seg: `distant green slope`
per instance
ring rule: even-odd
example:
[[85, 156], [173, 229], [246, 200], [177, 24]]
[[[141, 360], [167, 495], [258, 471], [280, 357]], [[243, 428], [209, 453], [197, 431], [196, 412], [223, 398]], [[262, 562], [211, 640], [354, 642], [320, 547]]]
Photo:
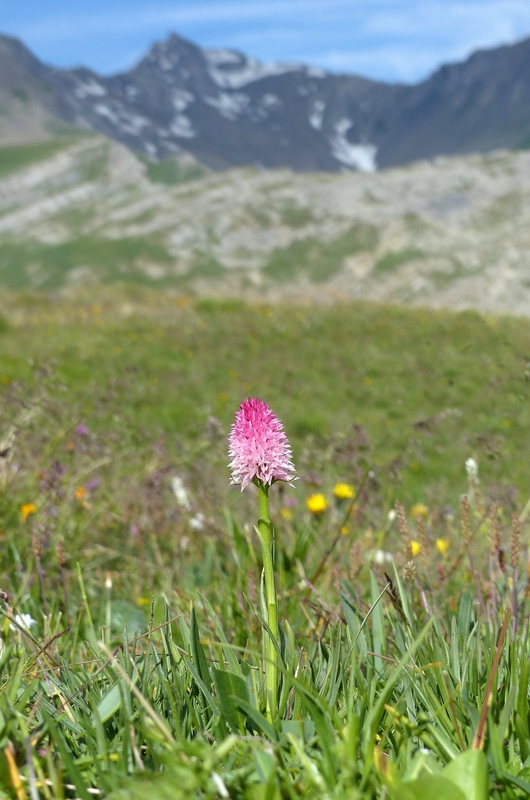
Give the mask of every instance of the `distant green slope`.
[[72, 143], [71, 139], [58, 138], [53, 140], [31, 144], [0, 146], [0, 179], [38, 162], [45, 160], [59, 152]]
[[[456, 505], [465, 485], [464, 461], [472, 455], [478, 462], [485, 485], [494, 487], [501, 505], [513, 503], [512, 483], [521, 491], [520, 503], [529, 489], [530, 437], [530, 387], [525, 370], [530, 347], [530, 321], [513, 318], [484, 318], [471, 312], [456, 314], [346, 303], [332, 308], [252, 306], [160, 296], [148, 291], [109, 291], [98, 298], [51, 300], [34, 296], [12, 298], [8, 308], [19, 324], [0, 336], [0, 386], [5, 393], [17, 382], [27, 401], [41, 392], [41, 367], [51, 369], [55, 423], [66, 428], [82, 418], [91, 428], [111, 430], [121, 444], [154, 441], [161, 435], [180, 442], [182, 462], [197, 468], [198, 451], [219, 465], [226, 461], [225, 441], [235, 408], [248, 395], [262, 396], [280, 413], [292, 440], [302, 481], [330, 470], [338, 478], [358, 483], [367, 468], [373, 471], [373, 495], [381, 511], [396, 499]], [[210, 417], [218, 419], [223, 434], [202, 451]], [[44, 432], [50, 424], [43, 418]]]

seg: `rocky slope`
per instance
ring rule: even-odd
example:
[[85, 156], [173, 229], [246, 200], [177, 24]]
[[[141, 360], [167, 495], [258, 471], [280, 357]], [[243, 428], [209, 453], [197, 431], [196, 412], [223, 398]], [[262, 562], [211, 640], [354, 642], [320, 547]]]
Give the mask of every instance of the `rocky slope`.
[[337, 175], [242, 169], [221, 173], [203, 172], [189, 159], [156, 165], [139, 158], [123, 146], [99, 137], [88, 136], [50, 142], [46, 145], [0, 149], [0, 284], [10, 287], [51, 289], [119, 280], [135, 281], [180, 291], [213, 294], [326, 300], [352, 298], [530, 314], [530, 152], [506, 152], [439, 159], [381, 172]]

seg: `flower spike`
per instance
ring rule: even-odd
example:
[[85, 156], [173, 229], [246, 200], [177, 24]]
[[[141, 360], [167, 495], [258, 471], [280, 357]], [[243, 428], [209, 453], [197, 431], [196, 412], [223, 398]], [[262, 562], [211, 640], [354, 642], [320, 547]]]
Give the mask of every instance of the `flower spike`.
[[261, 482], [265, 485], [272, 485], [276, 480], [291, 482], [295, 476], [295, 469], [291, 460], [292, 452], [281, 422], [267, 404], [258, 398], [249, 398], [239, 406], [229, 438], [229, 456], [231, 460], [229, 466], [232, 472], [232, 484], [241, 484], [241, 491], [251, 482]]

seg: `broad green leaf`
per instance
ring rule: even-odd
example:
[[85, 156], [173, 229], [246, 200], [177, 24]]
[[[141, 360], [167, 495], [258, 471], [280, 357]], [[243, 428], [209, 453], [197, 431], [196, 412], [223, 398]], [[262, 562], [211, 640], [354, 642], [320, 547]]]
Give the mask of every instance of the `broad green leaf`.
[[387, 786], [389, 797], [393, 800], [469, 800], [469, 796], [456, 787], [454, 783], [441, 775], [425, 775], [413, 781], [405, 781], [394, 787]]
[[216, 716], [220, 716], [220, 713], [211, 691], [211, 683], [209, 688], [202, 679], [197, 668], [189, 658], [183, 656], [183, 660], [194, 679], [198, 687], [202, 693], [209, 707]]
[[254, 749], [253, 754], [253, 758], [256, 772], [261, 783], [267, 783], [273, 778], [276, 773], [276, 763], [273, 755], [258, 749]]
[[[372, 648], [375, 653], [385, 655], [385, 627], [382, 600], [382, 595], [373, 572], [370, 572], [371, 609], [372, 629]], [[382, 658], [374, 657], [374, 667], [378, 672], [382, 669], [383, 663]]]
[[521, 751], [521, 757], [524, 763], [530, 754], [529, 742], [530, 738], [529, 717], [529, 712], [527, 696], [527, 689], [529, 681], [530, 671], [530, 662], [527, 658], [522, 660], [519, 666], [519, 673], [518, 692], [516, 704], [515, 725]]
[[454, 616], [451, 621], [451, 668], [457, 682], [460, 682], [461, 678], [460, 665], [459, 636], [457, 625], [457, 621]]
[[178, 776], [164, 775], [136, 775], [131, 779], [125, 781], [123, 787], [107, 795], [107, 800], [144, 800], [149, 796], [158, 800], [188, 800], [190, 793], [186, 787], [182, 787]]
[[282, 800], [282, 794], [279, 786], [271, 781], [267, 784], [261, 783], [256, 783], [248, 786], [245, 792], [245, 800]]
[[[112, 686], [99, 702], [97, 706], [97, 711], [102, 722], [105, 722], [113, 716], [120, 708], [122, 701], [122, 692], [129, 692], [129, 689], [122, 680], [120, 680]], [[137, 683], [138, 678], [137, 674], [132, 679], [133, 683]]]
[[472, 620], [473, 604], [473, 596], [467, 589], [462, 595], [459, 605], [458, 614], [458, 629], [459, 633], [463, 638], [467, 638], [469, 634]]
[[221, 669], [214, 669], [213, 673], [215, 686], [217, 691], [219, 707], [222, 715], [234, 732], [240, 731], [244, 733], [244, 718], [234, 701], [233, 696], [236, 696], [245, 702], [249, 702], [249, 697], [248, 688], [245, 680], [238, 675]]
[[279, 739], [275, 729], [262, 713], [250, 703], [238, 697], [233, 698], [235, 704], [241, 708], [252, 722], [272, 741], [276, 741]]
[[443, 777], [451, 781], [464, 793], [467, 800], [489, 800], [489, 774], [487, 757], [481, 750], [473, 749], [460, 754], [445, 767], [442, 773]]
[[291, 734], [301, 741], [306, 744], [315, 736], [315, 725], [313, 721], [307, 717], [303, 719], [283, 720], [281, 722], [281, 727], [282, 733]]
[[523, 774], [526, 777], [530, 777], [528, 774], [529, 770], [525, 768], [519, 775], [515, 776], [508, 773], [504, 771], [498, 771], [497, 774], [498, 777], [502, 777], [506, 782], [511, 784], [519, 788], [529, 796], [530, 796], [530, 783], [522, 778]]
[[200, 643], [198, 627], [195, 610], [196, 609], [192, 608], [191, 617], [191, 624], [190, 639], [192, 658], [201, 679], [209, 691], [211, 689], [211, 679], [205, 654], [201, 643]]
[[282, 794], [279, 787], [276, 783], [269, 782], [268, 784], [253, 784], [248, 787], [245, 792], [245, 800], [282, 800]]
[[428, 774], [424, 772], [417, 778], [413, 780], [405, 780], [393, 785], [391, 780], [387, 784], [387, 789], [392, 800], [436, 800], [488, 800], [489, 796], [488, 786], [489, 782], [488, 762], [484, 753], [479, 750], [468, 750], [454, 758], [439, 774]]

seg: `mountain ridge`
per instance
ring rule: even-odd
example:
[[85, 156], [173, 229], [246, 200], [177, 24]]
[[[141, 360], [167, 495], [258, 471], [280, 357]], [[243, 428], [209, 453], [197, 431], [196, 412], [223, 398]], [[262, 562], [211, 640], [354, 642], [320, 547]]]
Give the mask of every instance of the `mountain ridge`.
[[[14, 140], [17, 130], [22, 139], [45, 137], [65, 125], [94, 131], [123, 143], [132, 150], [158, 160], [186, 153], [215, 171], [248, 165], [264, 169], [287, 167], [297, 172], [369, 170], [391, 167], [438, 156], [488, 151], [500, 148], [518, 149], [530, 147], [530, 39], [492, 49], [477, 51], [463, 62], [445, 65], [417, 85], [388, 84], [359, 76], [330, 73], [301, 64], [263, 64], [236, 50], [201, 48], [174, 33], [165, 41], [156, 43], [132, 70], [106, 77], [84, 67], [66, 70], [43, 64], [19, 40], [0, 35], [0, 107], [4, 112], [0, 125], [0, 140]], [[24, 132], [24, 118], [30, 121]]]

